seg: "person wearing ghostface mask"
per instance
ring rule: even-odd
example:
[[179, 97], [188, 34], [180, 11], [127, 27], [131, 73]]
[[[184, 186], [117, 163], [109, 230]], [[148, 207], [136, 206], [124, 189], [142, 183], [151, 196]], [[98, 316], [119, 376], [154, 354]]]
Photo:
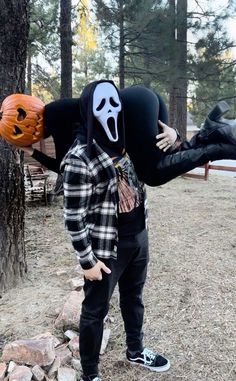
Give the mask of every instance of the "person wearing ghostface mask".
[[99, 355], [103, 332], [103, 321], [108, 312], [110, 298], [117, 283], [119, 287], [120, 301], [120, 306], [125, 328], [127, 350], [126, 355], [129, 362], [133, 364], [143, 366], [153, 371], [160, 372], [167, 371], [170, 366], [169, 360], [145, 347], [143, 343], [143, 324], [144, 306], [142, 300], [142, 293], [146, 277], [148, 261], [148, 241], [146, 215], [146, 191], [143, 183], [139, 181], [132, 163], [125, 149], [125, 136], [123, 110], [119, 92], [112, 81], [94, 81], [86, 86], [80, 98], [80, 110], [82, 121], [80, 126], [77, 139], [63, 160], [61, 167], [63, 171], [64, 189], [64, 211], [65, 223], [84, 273], [85, 281], [84, 289], [85, 297], [82, 306], [80, 322], [80, 354], [83, 373], [80, 381], [100, 381], [98, 367]]

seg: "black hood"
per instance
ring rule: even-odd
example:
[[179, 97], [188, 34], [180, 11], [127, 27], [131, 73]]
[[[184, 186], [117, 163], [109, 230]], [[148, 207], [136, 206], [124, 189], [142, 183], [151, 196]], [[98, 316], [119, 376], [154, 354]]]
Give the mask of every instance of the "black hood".
[[119, 96], [120, 102], [121, 100], [119, 91], [113, 81], [105, 80], [100, 80], [89, 83], [83, 90], [80, 99], [80, 115], [82, 124], [82, 128], [78, 135], [80, 137], [84, 140], [85, 134], [87, 138], [87, 150], [89, 157], [90, 155], [92, 146], [93, 138], [101, 148], [110, 156], [116, 156], [121, 154], [125, 146], [124, 122], [123, 113], [123, 106], [118, 116], [118, 134], [119, 138], [117, 142], [111, 142], [108, 138], [103, 128], [93, 114], [93, 96], [96, 86], [101, 83], [107, 82], [113, 85], [116, 89]]

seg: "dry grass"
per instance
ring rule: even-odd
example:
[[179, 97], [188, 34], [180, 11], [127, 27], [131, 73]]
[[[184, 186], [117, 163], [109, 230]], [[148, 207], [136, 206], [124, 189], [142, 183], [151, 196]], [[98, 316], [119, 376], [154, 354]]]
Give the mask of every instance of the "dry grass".
[[[171, 370], [165, 374], [156, 374], [130, 365], [125, 362], [125, 340], [116, 292], [113, 297], [110, 312], [112, 334], [107, 353], [101, 358], [101, 372], [103, 380], [132, 381], [232, 381], [236, 379], [236, 356], [235, 352], [236, 332], [236, 295], [235, 291], [236, 233], [236, 180], [232, 178], [211, 176], [208, 182], [200, 180], [179, 178], [159, 188], [149, 188], [150, 263], [144, 298], [146, 309], [144, 329], [146, 345], [168, 356], [172, 365]], [[29, 278], [18, 288], [7, 293], [1, 301], [1, 330], [8, 338], [29, 337], [46, 330], [52, 330], [57, 309], [69, 291], [67, 280], [74, 276], [75, 261], [71, 251], [70, 243], [63, 226], [61, 200], [51, 207], [29, 208], [27, 214], [27, 245], [29, 269]], [[57, 276], [56, 272], [61, 269], [66, 269], [68, 274]]]

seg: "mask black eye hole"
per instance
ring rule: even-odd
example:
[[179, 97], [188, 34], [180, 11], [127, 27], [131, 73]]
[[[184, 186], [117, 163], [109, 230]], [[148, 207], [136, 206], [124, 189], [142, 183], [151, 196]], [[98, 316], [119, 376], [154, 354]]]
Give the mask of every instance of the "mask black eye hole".
[[20, 121], [24, 120], [26, 117], [26, 113], [24, 109], [20, 108], [18, 108], [17, 111], [18, 113], [17, 120]]
[[105, 100], [104, 98], [103, 98], [100, 103], [96, 109], [96, 111], [100, 111], [104, 106], [106, 101]]
[[111, 96], [110, 99], [110, 104], [114, 107], [118, 107], [119, 105], [119, 104], [115, 102], [115, 101]]

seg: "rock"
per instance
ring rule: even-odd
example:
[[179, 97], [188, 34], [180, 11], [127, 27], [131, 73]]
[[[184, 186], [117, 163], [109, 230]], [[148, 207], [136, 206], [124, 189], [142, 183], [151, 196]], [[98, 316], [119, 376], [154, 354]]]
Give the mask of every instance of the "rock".
[[51, 378], [47, 377], [47, 376], [46, 374], [45, 379], [47, 381], [58, 381], [54, 378]]
[[56, 329], [57, 328], [69, 328], [73, 329], [73, 328], [77, 329], [78, 327], [80, 317], [81, 307], [82, 302], [84, 298], [84, 294], [83, 290], [79, 291], [73, 291], [70, 293], [68, 298], [63, 307], [61, 312], [55, 322]]
[[56, 348], [56, 358], [59, 358], [61, 363], [61, 365], [69, 364], [70, 363], [72, 358], [72, 354], [70, 350], [68, 349], [66, 344], [64, 344]]
[[68, 345], [73, 355], [73, 356], [78, 358], [80, 357], [79, 346], [79, 336], [75, 336], [77, 337], [72, 338], [69, 343]]
[[60, 357], [56, 357], [53, 363], [48, 372], [48, 377], [52, 377], [57, 373], [58, 369], [61, 365], [61, 362]]
[[3, 381], [4, 379], [7, 368], [7, 367], [6, 363], [2, 362], [0, 364], [0, 381]]
[[104, 354], [105, 351], [108, 343], [111, 331], [110, 329], [104, 329], [103, 334], [102, 342], [100, 352], [100, 354]]
[[9, 361], [11, 360], [21, 364], [46, 366], [51, 365], [55, 358], [55, 353], [54, 342], [53, 338], [47, 338], [43, 339], [39, 339], [19, 340], [6, 344], [3, 350], [2, 359], [4, 361]]
[[78, 336], [78, 333], [75, 331], [71, 330], [67, 330], [68, 331], [64, 332], [64, 335], [71, 340], [72, 338], [73, 340], [73, 338]]
[[58, 369], [58, 373], [57, 380], [60, 381], [76, 381], [76, 374], [75, 370], [71, 368], [62, 367]]
[[45, 373], [43, 369], [38, 365], [36, 365], [31, 369], [33, 376], [34, 380], [39, 381], [43, 381], [45, 377]]
[[30, 369], [28, 367], [24, 366], [16, 366], [10, 374], [9, 377], [9, 381], [30, 381], [32, 378], [32, 373]]
[[32, 338], [33, 339], [38, 339], [53, 338], [54, 343], [54, 347], [56, 347], [62, 343], [56, 338], [58, 337], [56, 337], [50, 332], [44, 332], [46, 333], [39, 334]]
[[56, 273], [57, 276], [67, 275], [67, 271], [65, 270], [58, 270]]
[[76, 289], [76, 291], [80, 291], [83, 288], [84, 284], [84, 279], [77, 278], [73, 278], [69, 280], [68, 279], [68, 283], [69, 283], [71, 288], [74, 290]]
[[72, 357], [71, 363], [72, 367], [77, 371], [81, 371], [80, 372], [82, 371], [81, 363], [79, 359], [73, 358]]
[[8, 365], [8, 367], [7, 372], [10, 373], [12, 372], [16, 365], [17, 367], [17, 365], [14, 361], [10, 361]]

